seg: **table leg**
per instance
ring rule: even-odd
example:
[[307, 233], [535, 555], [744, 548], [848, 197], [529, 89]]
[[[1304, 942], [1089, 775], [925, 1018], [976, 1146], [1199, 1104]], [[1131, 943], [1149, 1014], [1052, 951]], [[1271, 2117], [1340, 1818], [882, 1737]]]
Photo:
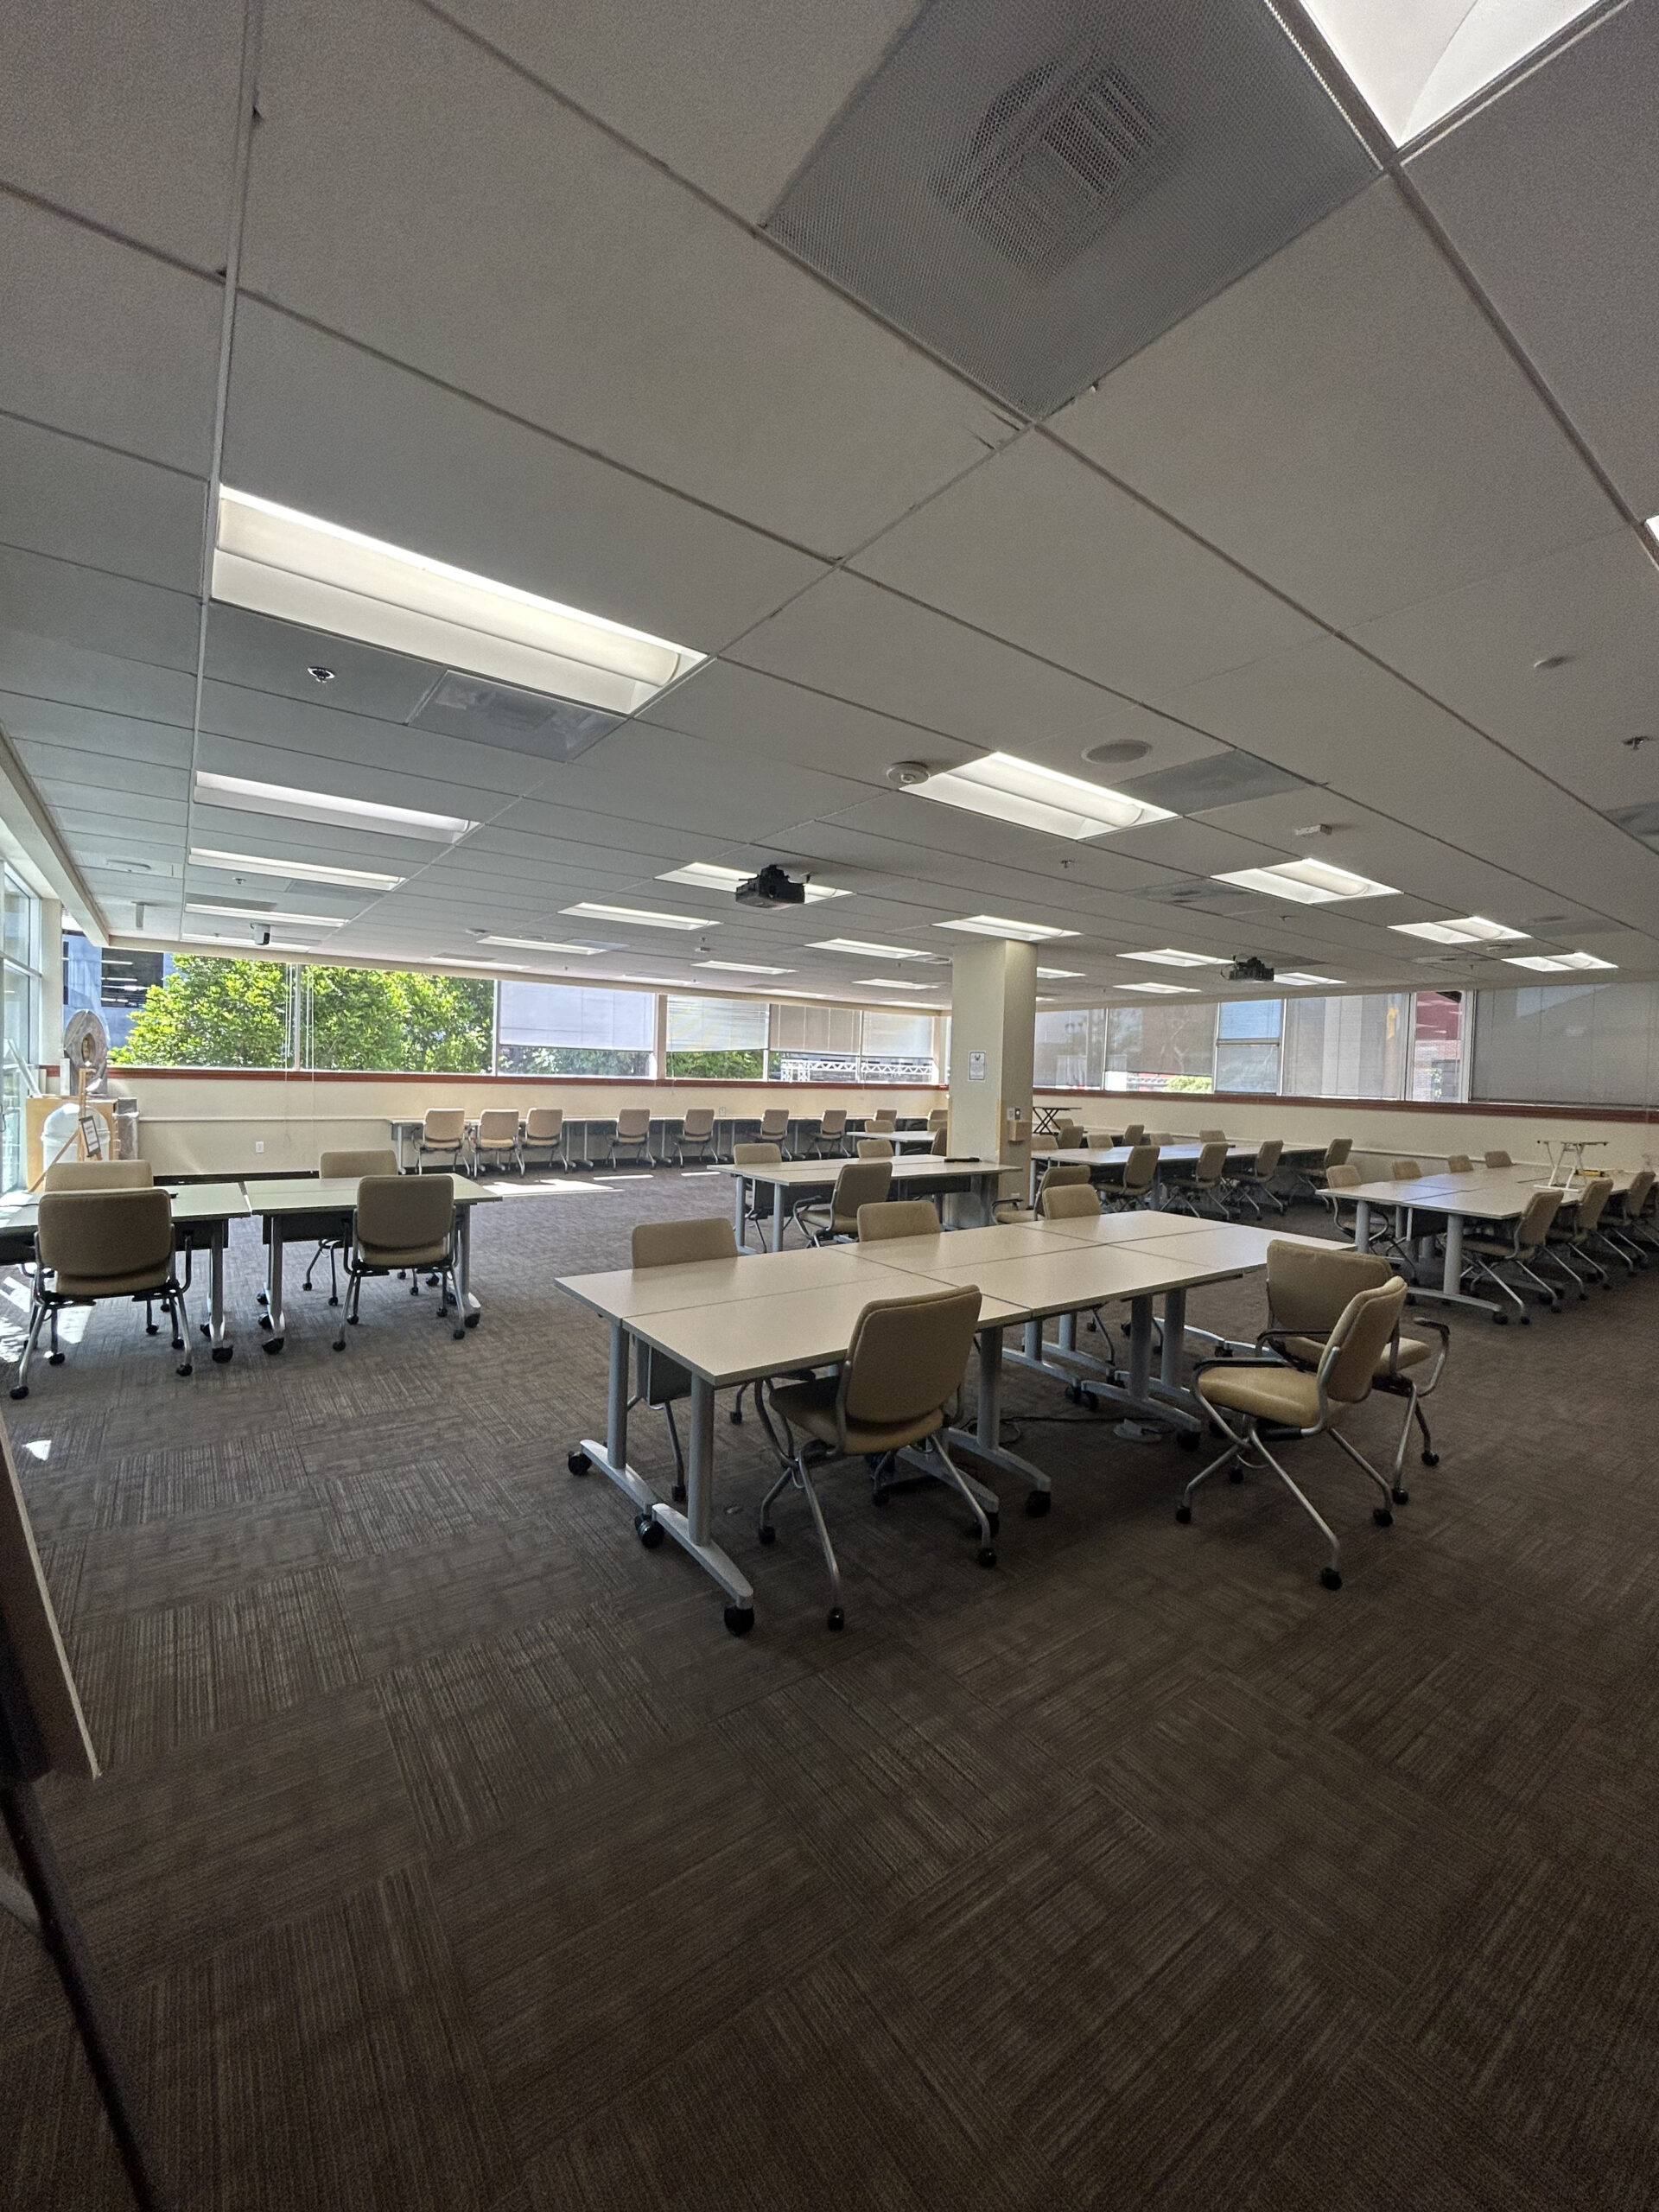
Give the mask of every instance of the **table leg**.
[[655, 1492], [644, 1478], [629, 1466], [626, 1460], [631, 1338], [622, 1322], [611, 1320], [607, 1395], [607, 1436], [604, 1443], [585, 1438], [567, 1461], [573, 1473], [585, 1474], [592, 1466], [605, 1474], [626, 1494], [636, 1510], [636, 1527], [653, 1515], [658, 1503]]
[[267, 1257], [266, 1310], [260, 1325], [270, 1332], [263, 1342], [267, 1353], [280, 1353], [285, 1337], [285, 1314], [283, 1307], [283, 1240], [282, 1216], [274, 1214], [267, 1217], [268, 1239]]
[[1356, 1201], [1354, 1238], [1356, 1249], [1363, 1252], [1369, 1250], [1370, 1227], [1370, 1202], [1363, 1198]]
[[[972, 1432], [952, 1427], [946, 1434], [947, 1446], [1019, 1477], [1031, 1485], [1025, 1509], [1029, 1516], [1039, 1518], [1050, 1510], [1051, 1478], [1034, 1465], [1002, 1446], [1001, 1400], [1003, 1355], [1003, 1331], [989, 1325], [978, 1332], [978, 1400], [976, 1427]], [[973, 1487], [988, 1512], [998, 1510], [998, 1500], [978, 1485]]]
[[1074, 1311], [1060, 1314], [1058, 1322], [1058, 1347], [1062, 1352], [1075, 1355], [1077, 1351], [1077, 1315]]
[[226, 1256], [229, 1240], [229, 1223], [226, 1222], [213, 1225], [210, 1250], [210, 1316], [208, 1332], [213, 1362], [225, 1364], [232, 1357], [234, 1348], [229, 1335], [225, 1307]]
[[1442, 1280], [1443, 1291], [1450, 1296], [1460, 1294], [1463, 1267], [1463, 1216], [1450, 1212], [1446, 1217], [1446, 1224]]
[[740, 1250], [745, 1247], [745, 1226], [746, 1195], [748, 1186], [747, 1179], [740, 1173], [733, 1176], [734, 1197], [734, 1236]]
[[696, 1374], [692, 1380], [687, 1471], [687, 1506], [683, 1512], [658, 1502], [654, 1508], [656, 1519], [715, 1582], [726, 1597], [725, 1622], [734, 1634], [745, 1634], [753, 1624], [753, 1591], [750, 1584], [721, 1548], [710, 1540], [713, 1483], [715, 1391], [711, 1383]]
[[780, 1183], [775, 1183], [773, 1186], [772, 1249], [775, 1252], [780, 1250], [784, 1228], [785, 1186]]
[[[1150, 1399], [1153, 1305], [1150, 1295], [1132, 1299], [1129, 1343], [1128, 1395], [1138, 1404], [1146, 1404]], [[1168, 1432], [1156, 1423], [1129, 1415], [1116, 1426], [1115, 1433], [1123, 1440], [1152, 1441], [1160, 1440]]]
[[457, 1253], [456, 1283], [465, 1325], [469, 1328], [477, 1326], [481, 1312], [481, 1304], [470, 1289], [471, 1243], [473, 1206], [465, 1205], [457, 1207]]
[[1177, 1391], [1181, 1386], [1181, 1365], [1185, 1347], [1186, 1292], [1184, 1287], [1171, 1289], [1165, 1294], [1162, 1346], [1160, 1380], [1166, 1389]]

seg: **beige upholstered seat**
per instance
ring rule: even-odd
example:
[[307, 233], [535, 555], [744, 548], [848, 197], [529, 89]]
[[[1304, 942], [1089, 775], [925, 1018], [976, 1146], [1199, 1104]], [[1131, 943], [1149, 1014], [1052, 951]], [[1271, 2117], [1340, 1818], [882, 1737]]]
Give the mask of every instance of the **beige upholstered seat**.
[[948, 1106], [931, 1109], [929, 1116], [929, 1128], [936, 1130], [948, 1128], [950, 1111]]
[[676, 1157], [680, 1165], [683, 1165], [689, 1147], [696, 1158], [712, 1160], [715, 1157], [715, 1110], [710, 1108], [691, 1108], [684, 1115], [676, 1147]]
[[878, 1110], [866, 1125], [875, 1133], [892, 1133], [897, 1129], [897, 1109], [885, 1108]]
[[173, 1348], [183, 1353], [175, 1370], [182, 1376], [192, 1373], [188, 1313], [175, 1262], [171, 1198], [164, 1189], [138, 1185], [48, 1192], [39, 1199], [36, 1254], [29, 1322], [11, 1395], [15, 1400], [29, 1395], [29, 1368], [43, 1325], [49, 1326], [49, 1364], [62, 1364], [64, 1356], [58, 1344], [58, 1314], [64, 1307], [111, 1298], [161, 1300], [173, 1323]]
[[1484, 1154], [1484, 1163], [1488, 1169], [1500, 1169], [1510, 1167], [1513, 1164], [1510, 1154], [1505, 1149], [1487, 1149]]
[[145, 1188], [154, 1185], [152, 1165], [146, 1160], [124, 1160], [57, 1161], [46, 1169], [42, 1188], [47, 1192], [100, 1191], [118, 1188]]
[[[1041, 1212], [1043, 1199], [1047, 1192], [1090, 1184], [1091, 1170], [1085, 1162], [1050, 1162], [1045, 1169], [1037, 1193], [1037, 1211]], [[1004, 1225], [1030, 1223], [1033, 1212], [1018, 1202], [1010, 1200], [997, 1203], [994, 1209], [995, 1222]]]
[[530, 1165], [530, 1155], [534, 1153], [545, 1153], [545, 1165], [551, 1166], [563, 1151], [564, 1112], [562, 1108], [534, 1107], [526, 1113], [521, 1146], [521, 1160]]
[[[685, 1220], [635, 1224], [631, 1236], [631, 1266], [636, 1269], [735, 1258], [739, 1250], [731, 1224], [722, 1217], [707, 1216]], [[641, 1403], [664, 1414], [676, 1469], [671, 1499], [677, 1505], [685, 1501], [684, 1461], [671, 1407], [691, 1394], [692, 1376], [683, 1365], [641, 1338], [635, 1340], [635, 1393], [629, 1402], [630, 1409]], [[662, 1528], [649, 1513], [636, 1516], [636, 1530], [649, 1548], [662, 1541]]]
[[481, 1169], [493, 1163], [501, 1166], [518, 1166], [522, 1173], [523, 1164], [520, 1150], [520, 1114], [517, 1108], [484, 1109], [480, 1116], [474, 1138], [474, 1155], [475, 1166]]
[[1286, 1211], [1286, 1200], [1270, 1187], [1279, 1168], [1284, 1141], [1274, 1138], [1260, 1143], [1254, 1162], [1228, 1179], [1227, 1189], [1241, 1199], [1249, 1204], [1259, 1218], [1264, 1202], [1272, 1205], [1281, 1214]]
[[1047, 1219], [1082, 1218], [1097, 1215], [1101, 1210], [1099, 1195], [1088, 1180], [1085, 1170], [1084, 1180], [1057, 1185], [1048, 1181], [1039, 1197], [1036, 1211], [1039, 1217]]
[[790, 1115], [787, 1106], [764, 1109], [760, 1127], [760, 1134], [762, 1141], [777, 1142], [781, 1146], [787, 1138]]
[[[1385, 1283], [1358, 1290], [1351, 1297], [1331, 1332], [1313, 1373], [1279, 1363], [1221, 1361], [1201, 1367], [1196, 1378], [1197, 1395], [1228, 1437], [1228, 1447], [1187, 1484], [1177, 1510], [1178, 1521], [1191, 1521], [1192, 1499], [1200, 1484], [1222, 1470], [1240, 1471], [1259, 1464], [1275, 1473], [1325, 1539], [1330, 1558], [1319, 1578], [1327, 1588], [1340, 1588], [1340, 1547], [1334, 1534], [1262, 1440], [1262, 1427], [1290, 1427], [1306, 1437], [1326, 1433], [1382, 1492], [1372, 1517], [1382, 1527], [1393, 1522], [1391, 1486], [1341, 1431], [1340, 1425], [1370, 1395], [1379, 1363], [1397, 1330], [1407, 1286], [1392, 1275]], [[1369, 1268], [1364, 1255], [1331, 1255], [1352, 1257]]]
[[1117, 1186], [1109, 1186], [1104, 1197], [1108, 1210], [1121, 1211], [1145, 1204], [1157, 1182], [1160, 1148], [1154, 1143], [1142, 1141], [1133, 1147], [1124, 1167], [1122, 1181]]
[[631, 1266], [642, 1268], [738, 1257], [738, 1248], [730, 1222], [721, 1216], [705, 1216], [685, 1220], [637, 1224], [631, 1233]]
[[1390, 1162], [1390, 1178], [1396, 1181], [1421, 1179], [1423, 1172], [1420, 1163], [1413, 1158], [1396, 1158]]
[[1060, 1150], [1080, 1149], [1085, 1143], [1086, 1133], [1083, 1125], [1073, 1121], [1066, 1121], [1059, 1125], [1053, 1141], [1054, 1148]]
[[856, 1236], [861, 1243], [940, 1233], [940, 1218], [934, 1202], [925, 1198], [861, 1204], [856, 1212]]
[[1595, 1177], [1561, 1205], [1545, 1238], [1545, 1257], [1560, 1268], [1577, 1289], [1580, 1299], [1588, 1298], [1584, 1269], [1599, 1281], [1604, 1288], [1611, 1287], [1605, 1270], [1592, 1254], [1591, 1245], [1600, 1241], [1600, 1220], [1614, 1188], [1611, 1178]]
[[818, 1133], [814, 1149], [819, 1156], [838, 1156], [845, 1151], [847, 1112], [843, 1107], [825, 1108], [820, 1115]]
[[1453, 1154], [1447, 1156], [1446, 1171], [1452, 1174], [1466, 1174], [1472, 1172], [1473, 1163], [1471, 1156], [1464, 1154]]
[[949, 1144], [948, 1129], [943, 1126], [934, 1130], [930, 1151], [933, 1156], [943, 1157], [947, 1155]]
[[1326, 1187], [1330, 1172], [1332, 1168], [1348, 1164], [1352, 1147], [1352, 1138], [1343, 1137], [1331, 1140], [1328, 1143], [1322, 1161], [1317, 1165], [1298, 1171], [1298, 1182], [1312, 1195], [1318, 1195]]
[[430, 1109], [425, 1116], [422, 1135], [416, 1147], [416, 1171], [420, 1172], [427, 1154], [448, 1157], [450, 1169], [460, 1169], [466, 1137], [466, 1112], [464, 1108]]
[[857, 1141], [857, 1155], [860, 1160], [893, 1160], [894, 1148], [890, 1138], [877, 1136], [861, 1136]]
[[976, 1328], [981, 1300], [976, 1287], [874, 1302], [864, 1308], [855, 1325], [846, 1360], [836, 1376], [767, 1387], [768, 1404], [785, 1426], [785, 1441], [779, 1452], [782, 1471], [760, 1508], [760, 1535], [763, 1544], [776, 1540], [769, 1516], [776, 1497], [791, 1484], [806, 1497], [831, 1582], [830, 1629], [842, 1626], [839, 1570], [809, 1469], [809, 1446], [817, 1444], [814, 1467], [831, 1459], [864, 1457], [877, 1462], [874, 1479], [879, 1498], [893, 1453], [918, 1452], [923, 1467], [951, 1487], [969, 1506], [979, 1528], [981, 1564], [995, 1566], [994, 1530], [985, 1505], [953, 1465], [943, 1440], [947, 1407], [961, 1383]]
[[1123, 1131], [1118, 1141], [1122, 1145], [1131, 1147], [1140, 1145], [1145, 1138], [1145, 1126], [1141, 1123], [1132, 1123]]
[[[1558, 1302], [1558, 1294], [1537, 1274], [1535, 1263], [1540, 1260], [1565, 1193], [1547, 1186], [1535, 1191], [1517, 1221], [1485, 1223], [1472, 1219], [1465, 1222], [1463, 1245], [1465, 1274], [1476, 1281], [1486, 1281], [1509, 1299], [1522, 1326], [1530, 1324], [1523, 1294], [1497, 1270], [1508, 1266], [1530, 1281], [1542, 1303], [1553, 1306]], [[1501, 1309], [1495, 1318], [1506, 1320], [1509, 1315]]]
[[1200, 1145], [1214, 1141], [1225, 1141], [1227, 1135], [1224, 1129], [1215, 1128], [1201, 1128], [1197, 1134]]
[[1168, 1178], [1171, 1211], [1184, 1211], [1198, 1218], [1206, 1202], [1216, 1214], [1224, 1217], [1226, 1211], [1221, 1197], [1230, 1148], [1224, 1141], [1211, 1140], [1202, 1143], [1198, 1159], [1190, 1166], [1173, 1169]]
[[454, 1312], [454, 1336], [460, 1341], [467, 1332], [455, 1276], [454, 1178], [448, 1176], [415, 1177], [378, 1174], [359, 1179], [352, 1237], [345, 1255], [350, 1286], [334, 1350], [345, 1350], [346, 1325], [358, 1325], [361, 1287], [369, 1277], [408, 1272], [412, 1296], [418, 1296], [420, 1271], [435, 1271], [440, 1281], [439, 1318]]
[[[733, 1164], [738, 1167], [763, 1168], [782, 1165], [782, 1147], [776, 1142], [747, 1141], [733, 1144]], [[755, 1226], [763, 1247], [766, 1242], [764, 1227], [758, 1211], [758, 1203], [754, 1191], [746, 1185], [747, 1193], [743, 1215], [743, 1236], [746, 1240], [750, 1224]]]
[[1614, 1193], [1603, 1214], [1603, 1237], [1633, 1270], [1645, 1267], [1652, 1247], [1643, 1224], [1654, 1192], [1656, 1178], [1653, 1169], [1643, 1166], [1632, 1177], [1624, 1193]]
[[891, 1159], [860, 1159], [840, 1168], [831, 1198], [827, 1202], [804, 1202], [793, 1208], [793, 1220], [814, 1246], [829, 1238], [857, 1238], [857, 1217], [860, 1206], [887, 1200], [892, 1179]]
[[620, 1156], [644, 1164], [648, 1164], [651, 1116], [649, 1108], [625, 1108], [619, 1111], [607, 1156], [607, 1164], [613, 1164]]
[[[394, 1175], [400, 1172], [397, 1153], [390, 1147], [324, 1151], [319, 1157], [319, 1175], [322, 1179], [359, 1179], [366, 1175]], [[329, 1306], [339, 1306], [336, 1256], [345, 1249], [346, 1238], [333, 1233], [320, 1239], [305, 1271], [302, 1288], [310, 1291], [315, 1268], [325, 1253], [328, 1255], [331, 1283]]]

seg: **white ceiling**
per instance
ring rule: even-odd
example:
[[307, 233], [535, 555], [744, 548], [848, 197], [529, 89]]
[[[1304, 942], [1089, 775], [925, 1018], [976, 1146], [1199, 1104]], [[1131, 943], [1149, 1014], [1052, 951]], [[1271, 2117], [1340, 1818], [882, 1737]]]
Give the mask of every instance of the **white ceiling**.
[[[1659, 573], [1634, 524], [1659, 507], [1652, 239], [1659, 229], [1659, 17], [1646, 5], [1611, 14], [1040, 425], [1026, 423], [782, 251], [759, 228], [786, 184], [917, 12], [912, 0], [645, 0], [626, 8], [513, 0], [266, 0], [245, 214], [237, 220], [240, 16], [196, 0], [85, 4], [20, 16], [0, 54], [0, 717], [110, 928], [124, 938], [176, 942], [182, 896], [341, 917], [319, 945], [362, 958], [477, 957], [477, 932], [587, 937], [617, 948], [590, 959], [502, 956], [551, 974], [665, 976], [708, 987], [698, 955], [778, 963], [798, 986], [843, 990], [880, 963], [810, 949], [834, 934], [951, 952], [939, 921], [984, 910], [1077, 931], [1052, 956], [1098, 992], [1145, 976], [1116, 956], [1160, 944], [1260, 955], [1368, 986], [1517, 979], [1487, 951], [1471, 962], [1389, 931], [1389, 923], [1480, 912], [1659, 978], [1659, 855], [1604, 817], [1659, 794]], [[204, 536], [216, 454], [225, 481], [698, 649], [708, 664], [570, 766], [408, 727], [437, 669], [216, 605], [200, 623]], [[1080, 847], [895, 791], [886, 770], [998, 748], [1115, 785], [1239, 748], [1305, 783]], [[193, 767], [462, 816], [480, 826], [455, 848], [191, 804]], [[659, 875], [689, 859], [754, 867], [778, 857], [856, 895], [771, 918]], [[1309, 851], [1399, 887], [1394, 899], [1309, 909], [1206, 881]], [[385, 897], [188, 863], [191, 845], [404, 874]], [[583, 897], [700, 916], [702, 937], [563, 917]], [[218, 405], [227, 266], [240, 250], [228, 378]], [[1146, 747], [1133, 762], [1090, 768], [1084, 750], [1120, 740]]]

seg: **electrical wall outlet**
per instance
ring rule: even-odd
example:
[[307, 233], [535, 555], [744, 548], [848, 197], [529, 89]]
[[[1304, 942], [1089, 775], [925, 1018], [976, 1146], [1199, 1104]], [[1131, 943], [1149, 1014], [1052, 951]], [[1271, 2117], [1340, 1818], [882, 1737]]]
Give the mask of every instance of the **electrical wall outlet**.
[[254, 1148], [256, 1154], [263, 1154], [265, 1148], [264, 1140], [255, 1140]]

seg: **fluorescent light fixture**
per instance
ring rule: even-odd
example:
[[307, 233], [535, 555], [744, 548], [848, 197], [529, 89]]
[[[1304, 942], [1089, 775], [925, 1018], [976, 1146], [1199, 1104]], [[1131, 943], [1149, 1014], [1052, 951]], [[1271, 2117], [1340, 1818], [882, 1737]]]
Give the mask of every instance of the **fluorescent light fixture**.
[[315, 946], [273, 939], [268, 944], [251, 945], [240, 937], [232, 938], [229, 932], [180, 931], [179, 942], [234, 951], [242, 956], [260, 958], [281, 953], [308, 955], [315, 953]]
[[219, 495], [212, 597], [306, 627], [614, 713], [632, 715], [706, 657], [699, 652], [226, 486]]
[[1135, 951], [1117, 956], [1125, 958], [1179, 968], [1194, 968], [1210, 965], [1230, 965], [1230, 956], [1204, 956], [1172, 948]]
[[188, 901], [184, 909], [188, 913], [242, 919], [262, 925], [278, 923], [331, 929], [344, 927], [351, 917], [323, 916], [295, 912], [288, 910], [253, 907], [236, 905]]
[[683, 979], [624, 974], [608, 980], [644, 986], [675, 989], [686, 988]]
[[[759, 872], [756, 868], [744, 869], [694, 861], [661, 874], [657, 880], [702, 887], [728, 893]], [[842, 890], [810, 880], [805, 883], [805, 903], [811, 904], [853, 894]]]
[[701, 918], [583, 900], [561, 910], [564, 914], [683, 931], [693, 931], [720, 925], [718, 922]]
[[1003, 753], [993, 753], [906, 786], [908, 795], [933, 800], [1078, 842], [1172, 817], [1172, 812], [1071, 775], [1061, 773]]
[[291, 861], [219, 850], [192, 847], [188, 856], [192, 863], [238, 874], [261, 874], [298, 881], [390, 892], [407, 880], [403, 875], [310, 862]]
[[1276, 971], [1275, 979], [1277, 982], [1295, 986], [1332, 986], [1342, 987], [1342, 980], [1301, 971]]
[[1529, 934], [1475, 915], [1443, 922], [1427, 922], [1388, 925], [1397, 933], [1409, 934], [1435, 944], [1457, 944], [1481, 942], [1523, 941]]
[[809, 948], [874, 958], [905, 961], [931, 959], [935, 956], [906, 948], [854, 939], [835, 938], [829, 940], [817, 941]]
[[1179, 985], [1153, 981], [1143, 981], [1111, 986], [1113, 988], [1158, 995], [1197, 995], [1197, 987]]
[[737, 973], [776, 976], [797, 971], [789, 968], [739, 962], [707, 959], [692, 963], [701, 968]]
[[1396, 145], [1405, 145], [1491, 85], [1596, 4], [1594, 0], [1415, 0], [1413, 5], [1378, 5], [1378, 0], [1306, 0], [1309, 15]]
[[893, 978], [872, 976], [855, 980], [853, 988], [872, 988], [907, 990], [916, 989], [934, 990], [940, 988], [940, 984], [922, 982], [916, 979]]
[[1612, 970], [1618, 965], [1580, 951], [1555, 956], [1505, 956], [1506, 964], [1516, 965], [1536, 971], [1554, 973], [1593, 970]]
[[1076, 931], [988, 915], [977, 915], [932, 925], [938, 928], [1023, 942], [1039, 942], [1077, 937]]
[[1039, 980], [1081, 980], [1085, 971], [1074, 971], [1039, 966], [1035, 969]]
[[446, 844], [453, 843], [480, 825], [473, 820], [197, 770], [194, 789], [198, 804], [330, 825], [393, 834]]
[[1211, 880], [1308, 905], [1395, 894], [1395, 888], [1317, 860], [1301, 859], [1294, 861], [1220, 874]]
[[548, 940], [480, 931], [478, 938], [480, 944], [565, 955], [592, 957], [610, 948], [597, 944], [571, 941]]

